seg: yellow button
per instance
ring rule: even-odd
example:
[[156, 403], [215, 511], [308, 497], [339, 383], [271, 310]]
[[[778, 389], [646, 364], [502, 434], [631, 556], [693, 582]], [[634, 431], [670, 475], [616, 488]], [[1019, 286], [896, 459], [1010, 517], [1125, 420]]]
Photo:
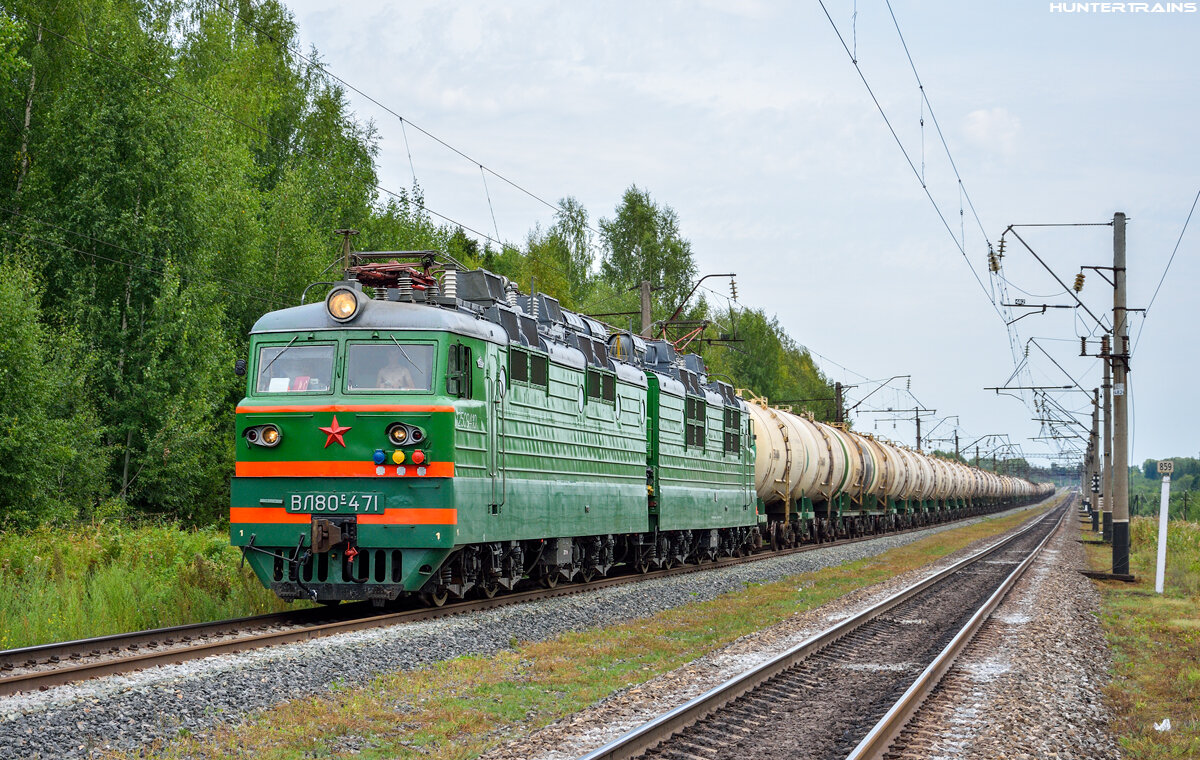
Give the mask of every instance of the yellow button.
[[393, 453], [392, 458], [393, 462], [397, 464], [402, 464], [405, 460], [405, 455], [403, 451], [397, 450]]

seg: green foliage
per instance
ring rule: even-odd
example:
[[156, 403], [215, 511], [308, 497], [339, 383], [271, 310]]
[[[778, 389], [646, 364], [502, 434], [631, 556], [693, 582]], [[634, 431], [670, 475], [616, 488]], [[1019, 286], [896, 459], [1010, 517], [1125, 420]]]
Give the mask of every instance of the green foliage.
[[52, 482], [59, 462], [55, 459], [59, 452], [58, 441], [46, 441], [48, 435], [57, 438], [57, 426], [48, 413], [53, 396], [52, 369], [44, 360], [48, 340], [46, 331], [39, 319], [38, 294], [30, 273], [12, 261], [6, 261], [0, 274], [0, 323], [5, 327], [0, 333], [0, 458], [5, 462], [0, 471], [0, 509], [10, 523], [27, 524], [58, 516], [44, 489]]
[[[1169, 457], [1174, 463], [1174, 470], [1171, 477], [1168, 513], [1172, 520], [1184, 519], [1200, 520], [1200, 459], [1188, 457]], [[1140, 468], [1131, 467], [1129, 482], [1129, 505], [1131, 515], [1142, 515], [1156, 517], [1160, 512], [1162, 479], [1157, 470], [1157, 459], [1146, 459]]]
[[0, 80], [10, 82], [22, 76], [28, 71], [30, 64], [21, 54], [20, 50], [26, 30], [26, 24], [4, 15], [0, 15]]
[[956, 461], [963, 464], [967, 464], [967, 459], [960, 454], [956, 454], [951, 451], [944, 451], [939, 449], [932, 452], [932, 456], [940, 457], [940, 458], [952, 461]]
[[[638, 311], [638, 284], [646, 278], [658, 286], [652, 315], [661, 321], [683, 300], [696, 280], [695, 263], [674, 211], [632, 184], [593, 241], [588, 211], [568, 196], [548, 228], [535, 227], [519, 244], [485, 248], [459, 228], [434, 220], [418, 185], [393, 194], [377, 187], [375, 129], [350, 112], [342, 86], [290, 51], [300, 46], [293, 16], [279, 0], [240, 4], [236, 18], [212, 3], [136, 0], [14, 0], [0, 19], [0, 105], [12, 127], [0, 135], [12, 169], [0, 175], [0, 324], [0, 458], [0, 530], [81, 518], [119, 517], [207, 526], [226, 514], [232, 455], [232, 411], [244, 387], [230, 367], [246, 351], [248, 330], [264, 312], [297, 304], [306, 287], [336, 273], [339, 228], [356, 228], [358, 250], [443, 250], [468, 268], [482, 265], [585, 313]], [[714, 372], [761, 395], [782, 399], [832, 395], [809, 355], [761, 311], [716, 313], [702, 297], [684, 309], [685, 318], [711, 321], [743, 343], [701, 346]]]
[[238, 551], [230, 546], [224, 530], [185, 530], [172, 526], [132, 528], [120, 520], [91, 523], [69, 529], [45, 527], [0, 535], [0, 581], [6, 590], [0, 597], [0, 649], [283, 610], [286, 605], [263, 588], [248, 568], [240, 569]]
[[620, 289], [636, 288], [644, 279], [662, 289], [655, 316], [667, 316], [691, 290], [696, 273], [690, 243], [681, 236], [676, 213], [671, 207], [655, 203], [648, 192], [632, 184], [625, 192], [613, 219], [600, 219], [599, 223], [604, 249], [600, 270], [604, 278]]
[[[1183, 483], [1185, 478], [1194, 478], [1200, 475], [1200, 459], [1188, 457], [1170, 457], [1169, 460], [1173, 462], [1172, 487], [1176, 487]], [[1146, 459], [1142, 465], [1141, 470], [1146, 480], [1160, 481], [1162, 476], [1157, 472], [1158, 459]], [[1194, 482], [1189, 479], [1188, 483]]]
[[[1200, 621], [1200, 523], [1172, 520], [1168, 526], [1164, 594], [1155, 593], [1158, 520], [1136, 517], [1131, 520], [1130, 570], [1136, 582], [1097, 582], [1102, 601], [1100, 618], [1113, 654], [1112, 680], [1104, 690], [1114, 715], [1112, 729], [1126, 758], [1148, 759], [1196, 757], [1200, 746]], [[1106, 571], [1111, 563], [1111, 550], [1104, 546], [1088, 546], [1091, 568]], [[1166, 732], [1156, 731], [1153, 725], [1169, 715], [1174, 728]]]
[[[140, 514], [158, 514], [200, 525], [218, 518], [227, 507], [232, 409], [241, 387], [228, 368], [245, 346], [247, 330], [263, 311], [296, 303], [303, 288], [321, 275], [335, 255], [333, 228], [358, 225], [374, 236], [442, 246], [452, 233], [435, 227], [407, 196], [377, 206], [373, 130], [350, 115], [341, 90], [288, 53], [297, 32], [287, 9], [271, 0], [245, 8], [261, 31], [236, 21], [218, 7], [119, 0], [69, 0], [50, 9], [34, 4], [13, 9], [45, 23], [45, 28], [17, 27], [24, 37], [13, 44], [9, 27], [0, 28], [0, 70], [14, 49], [27, 61], [29, 81], [6, 93], [2, 102], [14, 123], [29, 126], [3, 136], [18, 168], [0, 186], [9, 215], [0, 221], [22, 243], [19, 258], [36, 288], [26, 286], [24, 328], [9, 350], [72, 362], [69, 371], [54, 372], [25, 360], [27, 385], [12, 408], [31, 420], [63, 416], [82, 432], [60, 443], [43, 434], [38, 451], [14, 437], [8, 445], [28, 452], [0, 496], [0, 524], [26, 524], [55, 497], [63, 514], [89, 513], [114, 494]], [[85, 37], [90, 53], [66, 41]]]
[[743, 309], [727, 316], [732, 332], [740, 342], [712, 345], [703, 352], [710, 371], [727, 376], [740, 388], [745, 388], [775, 403], [790, 405], [795, 410], [808, 409], [819, 419], [832, 421], [835, 417], [833, 388], [815, 365], [810, 354], [793, 340], [774, 317], [768, 317], [763, 310]]

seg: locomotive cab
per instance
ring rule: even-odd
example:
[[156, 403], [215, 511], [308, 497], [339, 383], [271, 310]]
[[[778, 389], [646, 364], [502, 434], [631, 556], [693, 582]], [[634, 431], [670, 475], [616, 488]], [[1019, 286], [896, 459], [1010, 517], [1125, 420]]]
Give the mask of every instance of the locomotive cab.
[[[488, 465], [478, 453], [486, 448], [488, 374], [495, 372], [484, 360], [504, 337], [502, 329], [455, 308], [457, 300], [426, 270], [395, 266], [369, 297], [358, 277], [335, 284], [324, 301], [264, 314], [252, 330], [244, 396], [236, 411], [236, 465], [231, 488], [230, 537], [263, 583], [282, 598], [335, 602], [344, 599], [369, 599], [381, 603], [425, 586], [455, 545], [458, 523], [455, 472]], [[364, 272], [388, 265], [366, 265]]]

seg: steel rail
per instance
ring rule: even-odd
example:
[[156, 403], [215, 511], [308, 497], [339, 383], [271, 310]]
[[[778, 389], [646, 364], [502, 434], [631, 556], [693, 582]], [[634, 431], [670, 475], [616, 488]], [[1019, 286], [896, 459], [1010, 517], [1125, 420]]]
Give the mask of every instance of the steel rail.
[[928, 695], [1008, 593], [1029, 567], [1040, 555], [1042, 550], [1061, 526], [1070, 509], [1071, 498], [1067, 500], [1062, 515], [1046, 536], [1014, 570], [970, 619], [848, 756], [846, 760], [879, 760], [885, 756], [890, 746], [920, 707]]
[[[97, 637], [0, 651], [0, 673], [32, 660], [45, 664], [95, 655], [96, 650], [152, 648], [156, 651], [123, 656], [0, 677], [0, 696], [55, 686], [162, 665], [175, 664], [213, 656], [309, 640], [342, 633], [434, 619], [492, 609], [503, 606], [565, 596], [630, 583], [702, 571], [911, 533], [950, 523], [941, 523], [760, 553], [696, 565], [687, 565], [640, 574], [632, 573], [598, 578], [586, 583], [568, 583], [559, 587], [504, 594], [491, 599], [467, 600], [436, 608], [420, 608], [369, 615], [356, 615], [368, 603], [325, 608], [315, 608]], [[307, 626], [296, 629], [255, 634], [206, 643], [175, 645], [166, 642], [213, 636], [236, 636], [237, 630], [275, 625]], [[351, 617], [330, 622], [328, 618], [350, 612]]]
[[7, 670], [32, 661], [52, 662], [102, 654], [104, 650], [129, 649], [170, 645], [191, 639], [234, 634], [238, 631], [262, 626], [283, 625], [297, 625], [343, 615], [369, 602], [339, 607], [309, 608], [153, 629], [17, 648], [0, 651], [0, 669]]
[[[641, 755], [677, 733], [759, 686], [875, 618], [881, 615], [940, 581], [998, 551], [1043, 524], [1045, 514], [1029, 519], [1026, 525], [982, 550], [947, 567], [913, 584], [849, 618], [808, 638], [771, 659], [723, 683], [593, 751], [583, 756], [579, 760], [630, 760]], [[1069, 497], [1054, 509], [1064, 509], [1071, 501]]]

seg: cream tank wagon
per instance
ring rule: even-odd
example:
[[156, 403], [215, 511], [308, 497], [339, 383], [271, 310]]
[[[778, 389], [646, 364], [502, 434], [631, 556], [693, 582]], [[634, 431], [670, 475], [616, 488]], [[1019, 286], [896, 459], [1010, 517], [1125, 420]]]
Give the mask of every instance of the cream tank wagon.
[[765, 524], [761, 526], [772, 546], [782, 547], [804, 542], [818, 542], [925, 525], [987, 512], [1051, 495], [1055, 487], [1049, 483], [1036, 484], [1017, 477], [997, 474], [938, 457], [932, 457], [906, 447], [815, 420], [812, 416], [770, 407], [765, 399], [751, 397], [743, 403], [750, 417], [755, 441], [755, 486]]

